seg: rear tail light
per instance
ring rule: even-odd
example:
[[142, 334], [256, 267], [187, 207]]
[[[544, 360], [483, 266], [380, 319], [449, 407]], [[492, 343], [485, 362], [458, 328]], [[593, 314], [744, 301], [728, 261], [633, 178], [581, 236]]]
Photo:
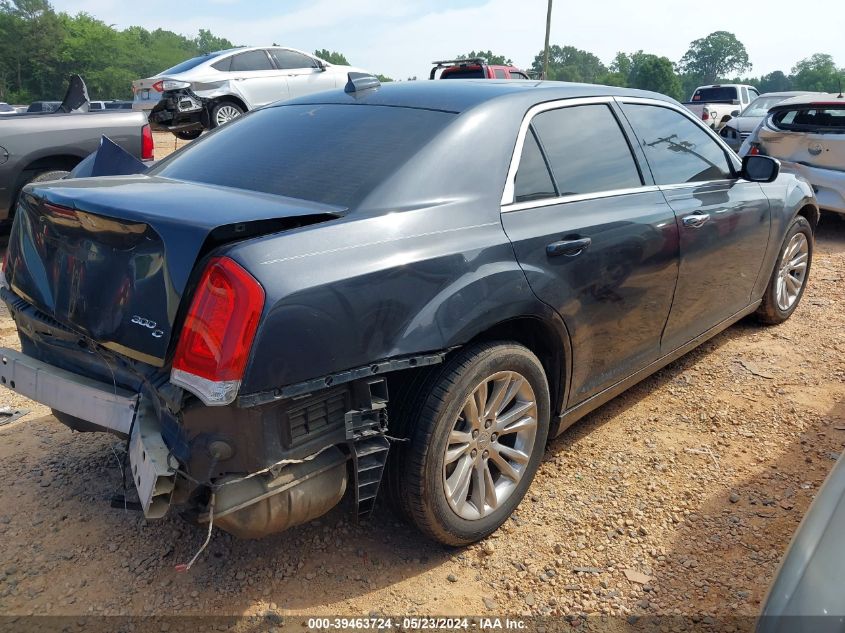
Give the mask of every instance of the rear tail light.
[[754, 143], [753, 145], [752, 143], [748, 152], [748, 155], [758, 155], [761, 153], [758, 144]]
[[211, 260], [203, 274], [188, 312], [176, 350], [171, 373], [171, 382], [195, 394], [207, 405], [216, 406], [229, 404], [236, 398], [265, 300], [264, 289], [248, 272], [230, 258], [219, 257]]
[[152, 86], [152, 88], [156, 91], [160, 93], [164, 91], [163, 82], [162, 80], [155, 82]]
[[704, 110], [701, 117], [703, 121], [708, 121], [710, 117], [709, 114], [710, 113], [706, 110]]
[[151, 129], [150, 124], [145, 124], [142, 129], [142, 137], [141, 160], [154, 160], [154, 140]]

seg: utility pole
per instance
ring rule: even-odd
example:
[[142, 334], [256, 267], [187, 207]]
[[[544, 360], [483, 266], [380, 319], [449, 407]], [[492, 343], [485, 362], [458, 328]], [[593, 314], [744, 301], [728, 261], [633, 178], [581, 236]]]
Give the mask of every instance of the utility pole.
[[543, 76], [544, 81], [548, 76], [550, 31], [553, 0], [548, 0], [548, 4], [546, 24], [544, 53]]

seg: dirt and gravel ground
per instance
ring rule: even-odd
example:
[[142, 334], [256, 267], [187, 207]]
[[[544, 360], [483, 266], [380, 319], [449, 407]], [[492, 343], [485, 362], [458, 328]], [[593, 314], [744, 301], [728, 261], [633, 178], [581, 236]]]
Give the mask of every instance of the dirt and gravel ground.
[[[0, 430], [0, 614], [88, 615], [93, 614], [260, 614], [273, 624], [305, 622], [304, 614], [361, 616], [371, 614], [577, 615], [594, 613], [618, 615], [681, 614], [705, 619], [756, 614], [791, 535], [845, 443], [845, 221], [826, 215], [820, 227], [810, 286], [798, 311], [788, 323], [768, 329], [743, 321], [608, 404], [552, 442], [531, 491], [513, 518], [486, 542], [459, 551], [430, 544], [383, 506], [366, 524], [354, 525], [347, 505], [309, 525], [257, 542], [239, 541], [216, 531], [207, 550], [188, 574], [175, 574], [173, 566], [191, 559], [206, 535], [175, 517], [148, 523], [137, 513], [109, 507], [109, 499], [121, 487], [116, 455], [121, 443], [104, 434], [72, 434], [40, 406], [2, 391], [0, 405], [28, 407], [32, 413]], [[12, 322], [0, 317], [0, 345], [18, 345]]]

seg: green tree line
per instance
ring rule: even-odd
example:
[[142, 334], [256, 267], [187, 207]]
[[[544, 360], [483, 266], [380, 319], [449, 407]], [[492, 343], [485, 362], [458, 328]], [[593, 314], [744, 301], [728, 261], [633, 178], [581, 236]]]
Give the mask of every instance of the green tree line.
[[[135, 26], [120, 30], [86, 13], [72, 15], [55, 11], [48, 0], [0, 0], [0, 101], [24, 103], [37, 99], [58, 99], [63, 96], [69, 75], [75, 72], [83, 76], [93, 99], [131, 98], [131, 80], [153, 75], [186, 59], [200, 54], [233, 47], [233, 43], [202, 28], [194, 38], [163, 29], [149, 30]], [[837, 67], [831, 55], [819, 53], [797, 62], [789, 72], [778, 70], [759, 77], [743, 76], [751, 67], [745, 46], [730, 32], [718, 31], [691, 43], [688, 50], [678, 62], [640, 50], [632, 53], [619, 52], [607, 66], [594, 53], [571, 46], [551, 45], [548, 79], [613, 85], [651, 90], [685, 101], [696, 86], [719, 81], [754, 84], [761, 92], [789, 90], [838, 91], [844, 71]], [[493, 64], [512, 64], [510, 56], [480, 50], [457, 56], [462, 58], [485, 57]], [[343, 54], [323, 49], [314, 52], [317, 56], [337, 64], [349, 63]], [[538, 77], [543, 71], [543, 51], [539, 51], [529, 69]], [[383, 81], [391, 80], [381, 75]]]
[[0, 0], [0, 101], [25, 103], [35, 99], [59, 99], [63, 96], [69, 75], [75, 72], [83, 76], [93, 99], [131, 98], [131, 80], [152, 75], [198, 54], [233, 47], [232, 43], [203, 29], [193, 39], [164, 29], [148, 30], [137, 26], [119, 30], [85, 13], [72, 16], [62, 12], [55, 12], [48, 0]]
[[[752, 84], [761, 92], [796, 90], [838, 92], [845, 75], [845, 69], [837, 67], [831, 54], [818, 53], [797, 62], [788, 73], [780, 69], [761, 76], [741, 75], [751, 69], [746, 47], [730, 32], [717, 31], [703, 38], [693, 41], [682, 58], [675, 62], [664, 56], [653, 55], [642, 50], [631, 53], [619, 52], [607, 66], [594, 53], [571, 46], [554, 45], [550, 47], [548, 79], [553, 80], [593, 83], [649, 90], [665, 94], [682, 101], [688, 100], [697, 86], [720, 82]], [[529, 68], [536, 77], [542, 76], [544, 55], [540, 50]], [[504, 63], [509, 57], [488, 52], [481, 54], [495, 63]], [[467, 57], [476, 56], [472, 52]]]

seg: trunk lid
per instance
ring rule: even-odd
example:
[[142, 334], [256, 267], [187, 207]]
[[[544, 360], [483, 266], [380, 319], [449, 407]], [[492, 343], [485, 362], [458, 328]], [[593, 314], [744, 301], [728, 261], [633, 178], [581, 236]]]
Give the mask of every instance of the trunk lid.
[[55, 320], [103, 345], [131, 357], [158, 366], [164, 366], [182, 298], [198, 260], [219, 244], [338, 218], [345, 213], [344, 209], [295, 199], [216, 186], [144, 176], [130, 176], [62, 181], [28, 188], [22, 196], [8, 246], [8, 268], [3, 272], [11, 289]]
[[161, 99], [163, 93], [153, 88], [154, 84], [161, 80], [161, 77], [152, 77], [150, 78], [140, 79], [132, 81], [133, 101], [133, 107], [137, 109], [152, 109]]

